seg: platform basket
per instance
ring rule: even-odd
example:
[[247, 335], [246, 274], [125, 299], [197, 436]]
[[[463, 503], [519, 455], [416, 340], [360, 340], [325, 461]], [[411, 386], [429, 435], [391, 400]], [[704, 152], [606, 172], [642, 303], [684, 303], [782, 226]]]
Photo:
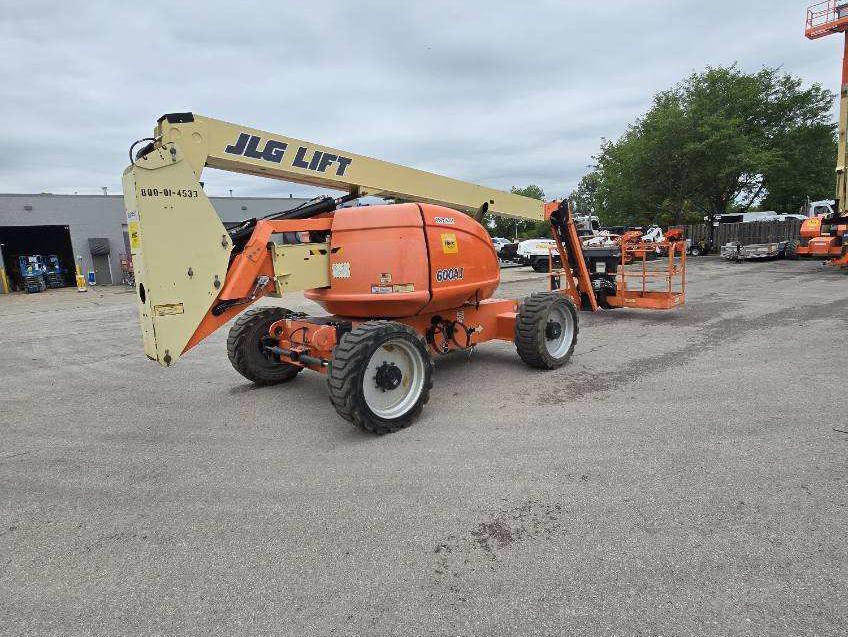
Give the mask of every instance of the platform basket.
[[825, 0], [809, 7], [807, 11], [805, 34], [808, 39], [816, 39], [836, 33], [848, 32], [848, 0]]

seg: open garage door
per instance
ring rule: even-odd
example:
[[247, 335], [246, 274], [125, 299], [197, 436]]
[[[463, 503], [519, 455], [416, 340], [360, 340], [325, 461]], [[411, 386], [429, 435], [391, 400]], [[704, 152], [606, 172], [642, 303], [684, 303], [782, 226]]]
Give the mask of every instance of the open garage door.
[[6, 271], [13, 289], [22, 290], [22, 282], [19, 266], [19, 257], [35, 255], [54, 255], [58, 257], [64, 271], [63, 278], [66, 285], [74, 285], [75, 263], [68, 226], [45, 225], [47, 226], [0, 226], [0, 244], [3, 244], [3, 253]]

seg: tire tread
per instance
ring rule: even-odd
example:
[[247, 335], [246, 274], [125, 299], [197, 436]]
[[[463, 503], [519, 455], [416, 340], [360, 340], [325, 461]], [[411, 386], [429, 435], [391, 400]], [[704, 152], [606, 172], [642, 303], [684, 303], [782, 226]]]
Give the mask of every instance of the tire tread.
[[338, 414], [346, 420], [367, 431], [381, 435], [394, 432], [407, 427], [419, 416], [424, 406], [428, 402], [432, 381], [432, 363], [425, 350], [425, 381], [421, 397], [413, 408], [401, 417], [390, 421], [378, 418], [372, 414], [365, 403], [360, 387], [364, 370], [376, 344], [384, 337], [404, 333], [420, 341], [420, 337], [412, 328], [396, 322], [380, 320], [363, 323], [344, 335], [334, 349], [327, 376], [328, 391], [330, 400]]
[[[531, 367], [548, 370], [557, 368], [565, 364], [570, 358], [574, 350], [579, 330], [579, 324], [576, 309], [571, 298], [555, 293], [535, 293], [521, 303], [516, 317], [515, 332], [515, 343], [518, 354], [524, 363]], [[554, 359], [548, 354], [545, 344], [544, 327], [552, 305], [564, 302], [574, 321], [574, 335], [571, 347], [561, 359]]]
[[227, 342], [227, 351], [228, 357], [234, 369], [245, 378], [260, 386], [264, 386], [282, 383], [293, 379], [303, 368], [296, 365], [280, 363], [279, 367], [260, 367], [256, 365], [251, 356], [251, 348], [256, 346], [252, 332], [261, 325], [270, 324], [293, 315], [291, 311], [278, 307], [255, 307], [247, 310], [237, 318], [228, 335]]

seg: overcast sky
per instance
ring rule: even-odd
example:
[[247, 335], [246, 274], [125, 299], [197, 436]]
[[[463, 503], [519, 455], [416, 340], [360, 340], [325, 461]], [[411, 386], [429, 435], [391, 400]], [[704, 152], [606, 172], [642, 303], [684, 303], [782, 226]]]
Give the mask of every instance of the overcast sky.
[[[650, 105], [651, 96], [695, 70], [736, 61], [747, 71], [771, 64], [837, 91], [842, 43], [837, 36], [811, 42], [803, 38], [805, 0], [569, 0], [538, 2], [356, 0], [155, 2], [0, 0], [0, 114], [5, 125], [0, 142], [0, 192], [99, 193], [102, 185], [118, 193], [130, 142], [149, 135], [158, 116], [167, 112], [190, 111], [500, 188], [537, 183], [552, 198], [570, 192], [587, 169], [602, 137], [615, 138]], [[308, 194], [304, 187], [209, 170], [205, 174], [207, 194], [268, 195]]]

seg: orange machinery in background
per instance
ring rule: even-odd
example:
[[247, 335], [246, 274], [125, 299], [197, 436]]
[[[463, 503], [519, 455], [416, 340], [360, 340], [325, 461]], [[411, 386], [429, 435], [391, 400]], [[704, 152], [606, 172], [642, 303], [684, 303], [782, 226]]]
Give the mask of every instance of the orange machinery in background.
[[551, 250], [549, 269], [549, 288], [552, 292], [563, 288], [580, 290], [588, 287], [594, 291], [591, 297], [580, 295], [583, 309], [641, 308], [645, 309], [666, 310], [681, 306], [685, 303], [686, 271], [686, 246], [682, 229], [670, 229], [662, 241], [641, 241], [641, 231], [628, 232], [621, 236], [615, 250], [608, 247], [584, 247], [582, 251], [587, 267], [590, 281], [588, 286], [575, 285], [570, 268], [555, 268], [555, 251]]
[[799, 245], [794, 246], [793, 257], [813, 257], [829, 259], [832, 265], [846, 265], [846, 235], [848, 235], [848, 219], [835, 218], [829, 215], [808, 218], [802, 222], [800, 233], [801, 239]]
[[844, 268], [848, 267], [848, 178], [846, 171], [848, 165], [848, 141], [845, 136], [848, 132], [848, 0], [825, 0], [808, 7], [805, 30], [806, 37], [812, 40], [835, 34], [844, 34], [844, 41], [840, 101], [839, 132], [837, 164], [837, 190], [835, 211], [831, 214], [807, 219], [803, 222], [801, 230], [801, 244], [795, 248], [795, 255], [829, 258], [828, 264], [837, 267]]
[[[611, 307], [641, 307], [653, 309], [672, 309], [685, 303], [686, 269], [686, 246], [682, 231], [669, 230], [662, 242], [627, 242], [622, 245], [621, 264], [618, 270], [617, 292], [606, 300]], [[658, 253], [667, 256], [665, 260], [649, 260], [649, 255]], [[628, 263], [632, 263], [630, 268], [624, 266]]]

